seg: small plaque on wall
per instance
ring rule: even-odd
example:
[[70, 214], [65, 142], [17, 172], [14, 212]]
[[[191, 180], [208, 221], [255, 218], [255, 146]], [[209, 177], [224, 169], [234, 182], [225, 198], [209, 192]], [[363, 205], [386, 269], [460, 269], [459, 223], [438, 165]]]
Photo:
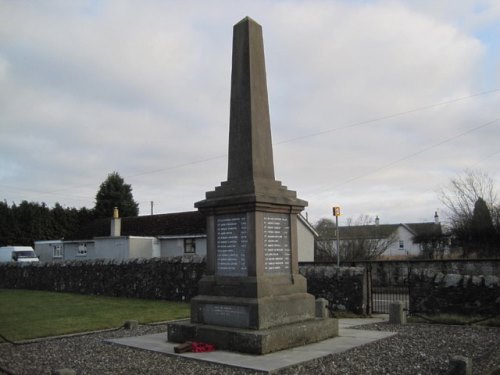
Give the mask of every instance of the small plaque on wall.
[[216, 217], [216, 274], [222, 276], [248, 276], [247, 262], [248, 246], [248, 234], [246, 214], [238, 214], [236, 215], [222, 215]]
[[233, 305], [205, 304], [203, 308], [203, 319], [206, 324], [220, 325], [234, 327], [240, 327], [244, 328], [249, 327], [250, 318], [249, 315], [249, 310], [247, 306]]
[[290, 220], [288, 214], [266, 213], [265, 212], [263, 222], [264, 248], [264, 272], [268, 274], [277, 274], [290, 273], [291, 252], [290, 227]]

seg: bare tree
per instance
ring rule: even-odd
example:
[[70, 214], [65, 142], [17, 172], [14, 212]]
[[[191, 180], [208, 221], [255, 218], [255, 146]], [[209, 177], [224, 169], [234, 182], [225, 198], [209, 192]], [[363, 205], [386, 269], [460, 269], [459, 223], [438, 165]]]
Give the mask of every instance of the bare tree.
[[441, 189], [439, 193], [439, 198], [449, 211], [448, 215], [452, 224], [456, 222], [460, 223], [466, 219], [472, 217], [476, 201], [481, 197], [486, 203], [488, 208], [491, 210], [495, 207], [497, 200], [493, 178], [483, 171], [478, 170], [466, 169], [464, 173], [455, 177], [451, 178], [449, 184]]
[[341, 251], [345, 260], [368, 260], [375, 259], [382, 255], [388, 248], [398, 240], [396, 227], [392, 225], [375, 225], [373, 217], [362, 214], [355, 221], [351, 218], [347, 218], [347, 227], [341, 229], [340, 232], [341, 241], [340, 245]]
[[319, 236], [315, 243], [315, 260], [320, 261], [325, 261], [332, 262], [336, 261], [336, 247], [334, 243], [334, 239], [336, 234], [336, 226], [334, 221], [330, 219], [323, 218], [318, 221], [314, 226]]
[[[383, 253], [393, 244], [397, 241], [397, 235], [395, 226], [391, 225], [375, 225], [375, 218], [362, 214], [355, 221], [351, 218], [347, 218], [347, 225], [339, 228], [341, 260], [351, 261], [352, 260], [368, 260], [377, 258]], [[316, 242], [316, 259], [322, 261], [336, 261], [337, 255], [335, 223], [329, 219], [322, 219], [314, 226], [320, 236]]]
[[443, 259], [448, 246], [449, 237], [444, 233], [442, 231], [441, 225], [433, 226], [433, 230], [420, 233], [416, 234], [413, 238], [413, 242], [420, 245], [421, 249], [420, 258], [427, 259]]
[[499, 209], [497, 201], [497, 195], [493, 178], [486, 172], [479, 170], [466, 169], [462, 174], [450, 179], [449, 184], [441, 189], [438, 196], [447, 209], [447, 214], [451, 231], [462, 247], [464, 252], [463, 255], [467, 257], [467, 242], [470, 242], [471, 232], [471, 226], [475, 205], [478, 200], [483, 200], [486, 204], [497, 230], [499, 222], [498, 215]]

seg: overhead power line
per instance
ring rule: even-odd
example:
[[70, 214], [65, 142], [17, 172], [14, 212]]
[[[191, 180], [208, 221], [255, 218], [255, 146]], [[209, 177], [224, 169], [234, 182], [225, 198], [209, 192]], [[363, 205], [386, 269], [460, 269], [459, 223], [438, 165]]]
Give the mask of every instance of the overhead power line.
[[[402, 116], [408, 114], [426, 110], [458, 102], [465, 100], [498, 92], [500, 92], [500, 88], [489, 90], [437, 103], [432, 104], [374, 118], [342, 126], [304, 135], [286, 140], [274, 143], [274, 145], [279, 145], [317, 136], [341, 130], [367, 125], [385, 120]], [[227, 157], [227, 154], [209, 157], [184, 163], [178, 164], [163, 168], [141, 172], [123, 177], [125, 179], [182, 168], [193, 165], [200, 164], [210, 161]], [[95, 186], [90, 183], [88, 184], [81, 184], [73, 186], [69, 186], [48, 191], [37, 191], [32, 189], [28, 189], [4, 185], [0, 185], [2, 187], [15, 190], [21, 190], [41, 194], [58, 195], [70, 197], [85, 198], [90, 198], [81, 196], [66, 194], [59, 194], [59, 192], [89, 186]], [[364, 176], [353, 177], [353, 180], [364, 177]], [[388, 165], [380, 168], [385, 169], [392, 165]], [[350, 179], [342, 184], [351, 182]], [[394, 162], [395, 164], [401, 160]], [[407, 158], [411, 157], [414, 155], [406, 157]]]
[[314, 137], [332, 132], [353, 128], [362, 126], [377, 122], [384, 120], [390, 119], [413, 113], [438, 107], [458, 102], [464, 100], [497, 92], [499, 92], [500, 88], [482, 92], [469, 95], [429, 105], [390, 114], [379, 117], [334, 128], [327, 129], [322, 131], [308, 134], [292, 138], [276, 143], [278, 145]]
[[[351, 124], [318, 132], [305, 135], [274, 143], [274, 145], [279, 145], [317, 136], [332, 132], [356, 127], [366, 125], [377, 122], [401, 116], [412, 113], [426, 110], [450, 104], [480, 96], [488, 95], [493, 93], [500, 92], [500, 88], [494, 89], [457, 98], [416, 108], [379, 117]], [[133, 175], [126, 176], [123, 178], [131, 178], [143, 175], [158, 173], [166, 171], [180, 168], [222, 158], [227, 157], [227, 154], [224, 154], [193, 161], [172, 166], [148, 171], [144, 171]]]
[[471, 168], [475, 167], [476, 166], [486, 160], [489, 159], [494, 156], [500, 153], [500, 149], [499, 149], [494, 152], [489, 154], [472, 165]]
[[450, 137], [426, 147], [420, 150], [407, 155], [397, 159], [389, 163], [371, 170], [370, 171], [351, 178], [325, 189], [320, 190], [323, 191], [340, 187], [360, 179], [376, 173], [377, 172], [387, 169], [401, 162], [409, 159], [435, 148], [452, 141], [465, 135], [486, 127], [498, 122], [500, 118], [495, 119], [487, 122]]

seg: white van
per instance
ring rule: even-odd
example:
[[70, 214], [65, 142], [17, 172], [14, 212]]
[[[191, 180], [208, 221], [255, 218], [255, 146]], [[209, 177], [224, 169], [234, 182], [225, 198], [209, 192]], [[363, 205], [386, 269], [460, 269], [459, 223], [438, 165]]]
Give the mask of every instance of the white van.
[[13, 261], [19, 263], [34, 262], [38, 262], [39, 260], [34, 251], [32, 247], [28, 246], [7, 246], [3, 247], [0, 247], [0, 262], [8, 262]]

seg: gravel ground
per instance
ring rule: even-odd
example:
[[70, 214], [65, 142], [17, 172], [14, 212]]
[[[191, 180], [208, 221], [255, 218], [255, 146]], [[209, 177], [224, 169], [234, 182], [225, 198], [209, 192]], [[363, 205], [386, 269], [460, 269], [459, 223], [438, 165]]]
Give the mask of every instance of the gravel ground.
[[[279, 375], [307, 374], [446, 374], [450, 357], [457, 355], [467, 356], [473, 358], [473, 374], [487, 374], [500, 365], [500, 328], [452, 326], [420, 324], [410, 324], [401, 326], [380, 323], [362, 326], [363, 329], [390, 331], [397, 331], [398, 335], [356, 348], [341, 354], [336, 354], [278, 371]], [[204, 374], [253, 374], [257, 372], [219, 365], [128, 348], [103, 342], [104, 339], [141, 335], [166, 331], [166, 324], [153, 326], [141, 326], [134, 330], [119, 330], [55, 339], [50, 339], [22, 345], [14, 345], [6, 343], [0, 345], [0, 366], [6, 373], [17, 374], [50, 374], [53, 369], [72, 368], [79, 374]]]

